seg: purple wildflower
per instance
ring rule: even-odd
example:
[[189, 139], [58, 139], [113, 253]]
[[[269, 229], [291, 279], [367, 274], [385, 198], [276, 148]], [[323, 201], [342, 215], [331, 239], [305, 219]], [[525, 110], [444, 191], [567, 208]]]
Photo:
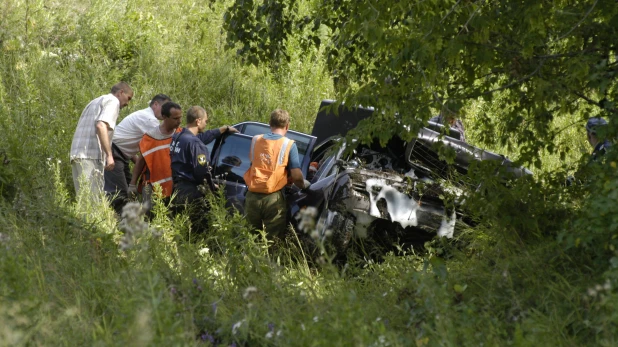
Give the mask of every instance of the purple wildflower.
[[268, 327], [269, 331], [273, 332], [275, 327], [273, 323], [268, 323]]
[[205, 333], [201, 335], [201, 340], [203, 341], [207, 341], [214, 345], [215, 341], [214, 337], [210, 334], [209, 333]]

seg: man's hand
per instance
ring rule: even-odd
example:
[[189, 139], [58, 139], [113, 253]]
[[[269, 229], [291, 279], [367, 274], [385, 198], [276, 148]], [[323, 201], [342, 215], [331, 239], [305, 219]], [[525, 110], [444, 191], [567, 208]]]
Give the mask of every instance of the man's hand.
[[137, 194], [137, 186], [134, 184], [130, 184], [127, 191], [128, 197], [133, 200], [136, 198]]
[[115, 165], [115, 163], [113, 158], [110, 154], [110, 156], [107, 156], [106, 160], [106, 164], [105, 169], [106, 171], [110, 171], [114, 169]]

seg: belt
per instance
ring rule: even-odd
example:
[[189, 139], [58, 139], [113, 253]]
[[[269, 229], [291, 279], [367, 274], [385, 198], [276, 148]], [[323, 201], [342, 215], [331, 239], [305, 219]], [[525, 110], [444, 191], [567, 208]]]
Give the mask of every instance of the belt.
[[111, 145], [113, 151], [118, 152], [116, 153], [120, 155], [119, 156], [126, 160], [130, 159], [126, 156], [124, 154], [113, 142]]

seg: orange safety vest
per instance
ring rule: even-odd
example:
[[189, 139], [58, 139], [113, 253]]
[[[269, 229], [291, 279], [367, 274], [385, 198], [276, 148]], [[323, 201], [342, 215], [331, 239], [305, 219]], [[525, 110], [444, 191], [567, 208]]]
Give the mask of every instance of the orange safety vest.
[[287, 174], [286, 169], [288, 162], [290, 150], [294, 141], [284, 137], [277, 140], [268, 140], [263, 138], [263, 135], [258, 135], [253, 137], [250, 152], [251, 166], [244, 175], [244, 179], [249, 191], [259, 193], [269, 194], [281, 190], [287, 183]]
[[146, 134], [145, 134], [139, 144], [141, 154], [145, 161], [146, 165], [142, 173], [146, 178], [144, 183], [152, 185], [157, 184], [161, 185], [163, 197], [167, 197], [171, 196], [173, 188], [170, 149], [171, 137], [161, 140], [156, 139]]

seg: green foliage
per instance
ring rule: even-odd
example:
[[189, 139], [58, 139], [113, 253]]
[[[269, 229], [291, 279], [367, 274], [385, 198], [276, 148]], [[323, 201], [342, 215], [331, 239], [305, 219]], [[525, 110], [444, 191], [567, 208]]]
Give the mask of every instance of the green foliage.
[[[616, 51], [615, 40], [618, 11], [611, 1], [580, 2], [444, 1], [415, 1], [404, 3], [397, 1], [366, 2], [333, 0], [316, 3], [310, 17], [313, 35], [323, 34], [322, 26], [328, 27], [329, 39], [315, 42], [326, 46], [324, 52], [336, 84], [348, 103], [374, 106], [377, 111], [374, 121], [364, 123], [355, 134], [365, 139], [400, 134], [399, 128], [384, 129], [381, 118], [399, 114], [403, 122], [412, 126], [410, 132], [416, 133], [419, 126], [437, 112], [459, 112], [464, 115], [470, 103], [480, 101], [493, 104], [492, 121], [501, 125], [497, 128], [477, 124], [493, 144], [500, 143], [516, 146], [523, 161], [540, 166], [540, 148], [544, 148], [551, 154], [558, 151], [555, 141], [557, 130], [552, 127], [553, 119], [580, 112], [582, 118], [588, 104], [607, 114], [616, 114]], [[273, 58], [267, 45], [274, 40], [268, 35], [241, 36], [240, 32], [269, 25], [274, 26], [296, 19], [296, 32], [279, 31], [275, 41], [280, 46], [286, 44], [290, 37], [307, 37], [304, 17], [284, 18], [278, 9], [253, 18], [248, 27], [227, 26], [229, 40], [252, 47], [250, 59], [271, 62]], [[228, 19], [250, 11], [251, 5], [241, 1], [228, 9]], [[290, 12], [295, 13], [295, 1], [280, 3]], [[269, 10], [266, 1], [261, 12]]]
[[[584, 345], [616, 345], [618, 266], [616, 172], [617, 153], [610, 150], [600, 162], [589, 164], [581, 121], [593, 115], [616, 115], [616, 7], [614, 1], [574, 2], [373, 1], [209, 1], [205, 6], [181, 0], [172, 5], [150, 0], [69, 2], [65, 1], [11, 0], [0, 3], [0, 225], [0, 342], [11, 345], [302, 345]], [[378, 264], [360, 255], [339, 266], [313, 264], [294, 237], [275, 248], [249, 229], [241, 214], [228, 214], [222, 196], [210, 196], [210, 230], [197, 236], [186, 214], [171, 215], [162, 200], [156, 197], [151, 220], [137, 206], [130, 222], [120, 222], [107, 204], [73, 194], [68, 155], [72, 134], [83, 107], [123, 78], [136, 90], [135, 99], [120, 117], [143, 107], [153, 94], [166, 93], [185, 108], [195, 104], [211, 108], [213, 126], [247, 120], [266, 120], [270, 111], [280, 106], [291, 111], [294, 129], [310, 132], [320, 99], [333, 98], [377, 107], [374, 120], [365, 122], [355, 136], [362, 140], [387, 142], [394, 133], [411, 140], [417, 127], [438, 111], [458, 111], [464, 120], [472, 142], [534, 164], [536, 175], [512, 180], [490, 162], [473, 166], [464, 183], [473, 189], [466, 193], [465, 214], [471, 226], [453, 240], [435, 239], [422, 247], [384, 256]], [[576, 172], [575, 184], [566, 187], [567, 176]], [[453, 153], [441, 148], [443, 158], [453, 159]], [[612, 125], [606, 135], [614, 137], [617, 132]]]

